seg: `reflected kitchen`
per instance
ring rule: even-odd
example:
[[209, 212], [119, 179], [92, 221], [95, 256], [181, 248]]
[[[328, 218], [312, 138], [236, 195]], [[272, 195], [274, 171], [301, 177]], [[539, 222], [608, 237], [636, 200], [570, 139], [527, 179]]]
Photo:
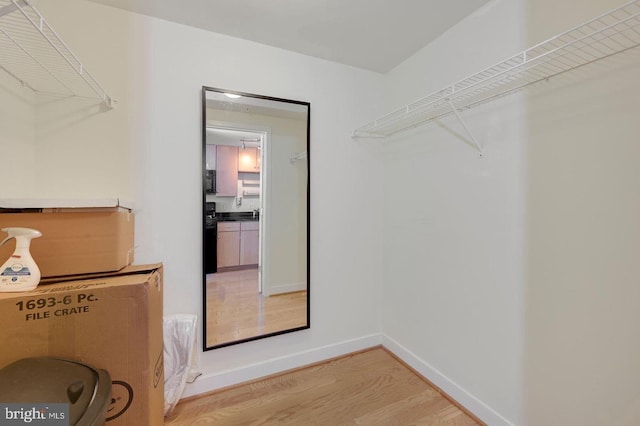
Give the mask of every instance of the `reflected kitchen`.
[[[205, 274], [236, 268], [258, 269], [260, 201], [260, 137], [247, 138], [245, 132], [209, 128], [207, 133], [211, 140], [220, 143], [206, 145], [206, 161], [205, 244]], [[237, 140], [240, 146], [225, 145], [221, 143], [232, 143]]]

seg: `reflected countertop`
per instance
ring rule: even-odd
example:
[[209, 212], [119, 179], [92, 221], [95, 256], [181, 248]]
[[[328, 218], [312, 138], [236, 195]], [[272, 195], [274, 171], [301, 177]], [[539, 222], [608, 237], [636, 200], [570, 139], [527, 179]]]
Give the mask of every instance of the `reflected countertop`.
[[257, 211], [255, 214], [251, 211], [249, 212], [216, 212], [215, 218], [218, 222], [229, 221], [259, 221], [259, 214]]

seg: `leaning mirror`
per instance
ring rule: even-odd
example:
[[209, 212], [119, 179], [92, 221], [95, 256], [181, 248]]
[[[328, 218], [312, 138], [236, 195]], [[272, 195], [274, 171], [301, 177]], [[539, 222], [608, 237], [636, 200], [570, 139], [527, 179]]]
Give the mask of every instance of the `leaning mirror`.
[[202, 88], [203, 146], [203, 343], [206, 350], [310, 328], [309, 295], [309, 134], [310, 103], [270, 97], [208, 87]]

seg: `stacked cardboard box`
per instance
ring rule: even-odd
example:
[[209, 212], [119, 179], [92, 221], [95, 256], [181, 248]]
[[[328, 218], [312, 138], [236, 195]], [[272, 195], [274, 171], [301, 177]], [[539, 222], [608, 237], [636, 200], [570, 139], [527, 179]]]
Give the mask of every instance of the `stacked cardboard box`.
[[0, 368], [22, 358], [37, 356], [48, 356], [75, 359], [108, 371], [112, 379], [112, 402], [107, 413], [108, 425], [163, 425], [164, 379], [162, 313], [162, 265], [131, 266], [99, 278], [65, 281], [39, 286], [33, 291], [21, 293], [0, 293], [0, 340], [2, 347], [0, 354]]
[[[42, 277], [64, 276], [112, 271], [117, 271], [133, 262], [134, 244], [134, 215], [130, 208], [124, 206], [117, 200], [97, 200], [71, 203], [65, 200], [11, 200], [1, 199], [0, 204], [0, 229], [10, 227], [22, 227], [36, 229], [43, 233], [42, 237], [32, 240], [30, 251], [41, 272]], [[15, 243], [9, 242], [0, 247], [0, 262], [10, 257], [15, 247]], [[0, 240], [7, 236], [0, 233]]]

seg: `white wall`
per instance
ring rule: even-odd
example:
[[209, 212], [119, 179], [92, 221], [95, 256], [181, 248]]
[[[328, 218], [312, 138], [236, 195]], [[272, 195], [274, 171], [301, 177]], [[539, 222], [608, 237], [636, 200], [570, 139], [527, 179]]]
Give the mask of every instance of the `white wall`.
[[[638, 49], [463, 113], [479, 141], [486, 145], [485, 158], [478, 158], [458, 123], [451, 117], [404, 134], [380, 148], [385, 174], [385, 274], [382, 330], [397, 350], [446, 390], [490, 424], [563, 425], [640, 424], [639, 360], [640, 302], [638, 286], [640, 245], [637, 222], [640, 205], [638, 182], [640, 85], [638, 79]], [[620, 4], [616, 1], [495, 0], [389, 73], [388, 92], [393, 107], [408, 103]]]
[[[526, 425], [640, 425], [640, 371], [638, 367], [640, 358], [640, 228], [638, 220], [640, 216], [640, 123], [638, 119], [640, 112], [640, 50], [635, 49], [545, 83], [527, 96], [527, 115], [526, 258], [527, 268], [525, 298], [524, 416]], [[578, 1], [535, 0], [528, 3], [526, 24], [529, 43], [535, 43], [622, 4], [619, 0]]]
[[307, 191], [308, 174], [305, 161], [290, 163], [292, 154], [306, 151], [306, 123], [302, 120], [282, 120], [284, 127], [272, 126], [271, 145], [268, 151], [267, 166], [268, 186], [267, 190], [270, 215], [263, 216], [267, 238], [266, 252], [271, 254], [266, 277], [266, 294], [271, 295], [285, 292], [303, 287], [306, 281], [307, 261], [306, 255]]
[[[518, 95], [463, 112], [469, 127], [484, 147], [485, 154], [482, 158], [453, 116], [399, 135], [379, 149], [384, 160], [385, 196], [383, 315], [382, 330], [401, 350], [416, 357], [416, 366], [430, 376], [440, 386], [490, 424], [520, 423], [522, 345], [523, 231], [523, 158], [525, 129]], [[396, 107], [427, 95], [495, 63], [523, 49], [523, 1], [495, 0], [467, 18], [392, 71], [388, 77], [389, 100]]]
[[[363, 207], [379, 209], [379, 203], [357, 189], [381, 186], [378, 159], [365, 147], [352, 142], [349, 135], [356, 124], [382, 112], [381, 75], [237, 39], [126, 12], [85, 1], [38, 2], [37, 7], [118, 102], [113, 111], [95, 114], [80, 112], [71, 120], [47, 121], [39, 139], [50, 163], [46, 175], [61, 196], [112, 191], [134, 199], [136, 210], [136, 262], [162, 261], [165, 265], [165, 313], [201, 313], [201, 90], [204, 85], [311, 102], [311, 329], [291, 334], [199, 354], [201, 371], [216, 380], [199, 379], [205, 388], [195, 386], [189, 393], [224, 385], [216, 374], [238, 371], [258, 363], [277, 360], [277, 368], [284, 369], [334, 354], [333, 348], [354, 348], [365, 337], [380, 331], [377, 310], [381, 280], [377, 265], [381, 263], [380, 235], [370, 230], [382, 228], [379, 214], [362, 214]], [[268, 366], [250, 371], [244, 379], [270, 373]], [[47, 111], [48, 117], [67, 112], [67, 104]], [[93, 188], [82, 182], [89, 168], [101, 178], [88, 178]], [[305, 359], [287, 358], [302, 353]]]
[[34, 165], [35, 161], [35, 133], [36, 112], [32, 92], [24, 87], [15, 79], [4, 72], [0, 70], [0, 142], [2, 161], [0, 168], [0, 198], [27, 198], [32, 196], [35, 185]]

